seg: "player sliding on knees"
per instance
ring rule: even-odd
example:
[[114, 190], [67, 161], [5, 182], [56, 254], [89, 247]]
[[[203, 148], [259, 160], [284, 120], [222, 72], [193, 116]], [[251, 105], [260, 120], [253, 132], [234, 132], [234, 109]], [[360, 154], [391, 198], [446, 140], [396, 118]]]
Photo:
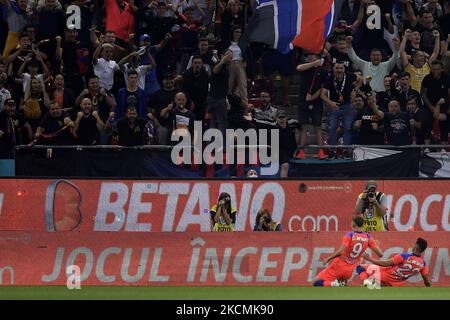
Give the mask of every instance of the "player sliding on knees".
[[354, 216], [352, 226], [354, 232], [347, 233], [344, 237], [340, 248], [322, 262], [326, 265], [331, 261], [333, 262], [317, 276], [313, 281], [313, 286], [342, 286], [346, 285], [346, 281], [351, 278], [356, 267], [359, 265], [361, 257], [368, 247], [374, 251], [380, 258], [383, 254], [383, 253], [376, 243], [372, 236], [362, 231], [362, 228], [364, 224], [364, 219], [359, 216]]
[[376, 279], [372, 276], [374, 272], [370, 272], [370, 270], [375, 270], [375, 268], [379, 268], [379, 281], [382, 286], [402, 286], [407, 280], [409, 278], [420, 273], [423, 279], [425, 286], [430, 287], [431, 285], [428, 276], [428, 267], [421, 256], [427, 247], [427, 241], [419, 237], [415, 242], [412, 253], [403, 253], [395, 255], [390, 260], [377, 260], [365, 254], [362, 257], [375, 265], [369, 265], [364, 268], [360, 266], [357, 267], [357, 271], [361, 280], [363, 281], [363, 285], [371, 287]]

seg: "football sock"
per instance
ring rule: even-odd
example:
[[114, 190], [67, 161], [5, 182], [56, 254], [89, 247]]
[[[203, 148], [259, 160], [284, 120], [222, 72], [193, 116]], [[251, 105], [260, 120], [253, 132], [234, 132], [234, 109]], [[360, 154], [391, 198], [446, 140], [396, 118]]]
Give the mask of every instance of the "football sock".
[[314, 286], [324, 286], [324, 281], [322, 280], [317, 280], [314, 284]]

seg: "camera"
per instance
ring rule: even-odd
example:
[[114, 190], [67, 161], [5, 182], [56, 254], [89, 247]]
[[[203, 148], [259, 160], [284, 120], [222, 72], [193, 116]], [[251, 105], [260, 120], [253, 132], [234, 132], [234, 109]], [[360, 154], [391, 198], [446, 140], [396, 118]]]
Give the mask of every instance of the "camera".
[[367, 194], [368, 198], [374, 198], [375, 196], [375, 192], [373, 191], [369, 191]]
[[264, 219], [265, 224], [266, 223], [270, 223], [271, 221], [271, 219], [269, 217], [265, 216]]

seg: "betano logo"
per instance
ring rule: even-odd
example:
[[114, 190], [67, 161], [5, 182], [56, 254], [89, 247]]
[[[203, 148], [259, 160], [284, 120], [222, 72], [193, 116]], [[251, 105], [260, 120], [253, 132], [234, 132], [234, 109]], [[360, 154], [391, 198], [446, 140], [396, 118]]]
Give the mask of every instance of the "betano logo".
[[[278, 172], [279, 164], [279, 129], [270, 129], [270, 141], [267, 129], [248, 129], [244, 131], [243, 129], [226, 129], [225, 136], [225, 142], [222, 132], [218, 129], [207, 129], [203, 134], [202, 121], [194, 121], [194, 138], [192, 139], [191, 133], [185, 128], [174, 130], [171, 137], [171, 142], [178, 142], [172, 150], [171, 155], [172, 162], [178, 165], [183, 163], [186, 164], [224, 164], [224, 152], [227, 157], [226, 164], [257, 164], [258, 162], [262, 165], [261, 170], [261, 175], [273, 175]], [[204, 149], [203, 142], [210, 142]], [[245, 157], [248, 151], [248, 158]]]

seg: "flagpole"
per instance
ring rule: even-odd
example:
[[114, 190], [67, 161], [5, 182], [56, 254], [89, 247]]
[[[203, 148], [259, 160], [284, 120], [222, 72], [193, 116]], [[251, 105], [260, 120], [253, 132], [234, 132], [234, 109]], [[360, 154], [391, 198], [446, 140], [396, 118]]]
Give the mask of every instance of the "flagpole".
[[[313, 76], [308, 92], [308, 94], [311, 94], [312, 92], [313, 87], [315, 83], [317, 76], [317, 75], [319, 68], [320, 67], [316, 66], [314, 72]], [[330, 34], [325, 40], [321, 50], [319, 54], [318, 54], [320, 58], [322, 56], [325, 49], [326, 43], [328, 42], [328, 38], [332, 35]]]

